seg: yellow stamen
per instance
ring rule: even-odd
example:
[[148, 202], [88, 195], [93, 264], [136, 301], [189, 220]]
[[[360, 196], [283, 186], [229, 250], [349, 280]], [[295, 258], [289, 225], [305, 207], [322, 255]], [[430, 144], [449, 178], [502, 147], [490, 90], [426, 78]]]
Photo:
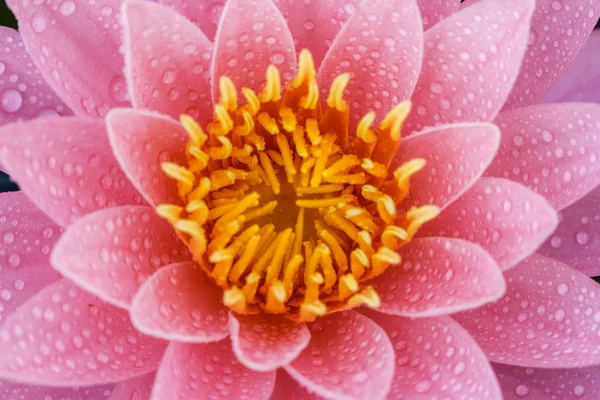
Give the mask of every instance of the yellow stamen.
[[344, 73], [337, 76], [332, 83], [327, 101], [328, 106], [342, 112], [347, 110], [348, 106], [347, 102], [343, 99], [343, 95], [346, 88], [352, 76], [348, 73]]
[[180, 121], [182, 125], [188, 134], [193, 145], [199, 147], [203, 146], [206, 141], [208, 137], [202, 129], [194, 119], [188, 115], [184, 114], [180, 116]]
[[296, 200], [296, 206], [304, 208], [319, 208], [335, 206], [351, 202], [354, 198], [351, 196], [345, 196], [341, 197], [325, 199], [305, 200]]
[[220, 95], [219, 104], [223, 106], [226, 110], [230, 111], [234, 111], [237, 107], [237, 91], [233, 82], [230, 78], [223, 76], [219, 78], [219, 87]]
[[262, 103], [275, 102], [281, 100], [281, 82], [280, 73], [277, 67], [273, 65], [269, 65], [267, 69], [266, 76], [266, 85], [260, 93], [259, 98]]
[[157, 206], [155, 210], [158, 215], [163, 218], [172, 223], [180, 219], [181, 213], [183, 212], [183, 208], [180, 206], [169, 204], [164, 204]]
[[267, 303], [266, 301], [265, 311], [272, 314], [283, 314], [286, 310], [285, 302], [286, 300], [286, 290], [284, 285], [282, 281], [277, 280], [271, 284], [268, 290]]
[[259, 98], [253, 90], [246, 88], [242, 88], [242, 93], [245, 98], [247, 103], [245, 107], [251, 116], [255, 116], [260, 109], [260, 102]]
[[266, 175], [274, 194], [278, 195], [280, 192], [280, 184], [278, 179], [274, 171], [270, 160], [265, 153], [259, 153], [259, 157], [261, 164], [265, 171]]
[[253, 235], [248, 241], [245, 246], [241, 256], [238, 260], [233, 266], [231, 270], [229, 275], [229, 279], [232, 284], [237, 284], [240, 278], [244, 273], [248, 267], [250, 263], [255, 256], [257, 247], [260, 241], [261, 237], [260, 235]]
[[296, 77], [291, 82], [293, 88], [299, 88], [302, 84], [307, 83], [313, 82], [316, 77], [316, 70], [313, 58], [311, 53], [308, 50], [304, 49], [300, 51], [299, 57], [298, 70]]

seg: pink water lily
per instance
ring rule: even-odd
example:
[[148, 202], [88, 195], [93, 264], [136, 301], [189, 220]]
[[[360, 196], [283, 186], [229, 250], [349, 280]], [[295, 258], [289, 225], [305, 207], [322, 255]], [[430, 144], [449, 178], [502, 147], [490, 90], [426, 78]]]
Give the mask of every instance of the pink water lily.
[[597, 398], [600, 357], [600, 288], [588, 276], [598, 275], [600, 108], [590, 67], [600, 44], [592, 30], [600, 12], [600, 0], [496, 0], [374, 0], [356, 1], [234, 0], [210, 2], [118, 0], [25, 2], [10, 0], [21, 30], [1, 29], [0, 88], [0, 166], [18, 182], [22, 192], [0, 194], [0, 393], [2, 398], [102, 399], [222, 399], [235, 398], [426, 399]]

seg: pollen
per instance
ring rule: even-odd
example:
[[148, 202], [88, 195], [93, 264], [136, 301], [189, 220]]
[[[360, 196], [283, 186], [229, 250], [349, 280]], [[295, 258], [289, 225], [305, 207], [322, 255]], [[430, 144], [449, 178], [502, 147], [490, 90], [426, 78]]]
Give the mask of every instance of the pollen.
[[180, 202], [176, 204], [161, 204], [156, 209], [157, 214], [169, 222], [205, 272], [223, 290], [222, 303], [236, 313], [247, 315], [262, 313], [277, 314], [296, 321], [313, 321], [320, 316], [358, 306], [380, 307], [381, 299], [369, 282], [391, 268], [397, 268], [402, 261], [398, 250], [412, 239], [421, 227], [440, 213], [436, 206], [408, 207], [405, 203], [410, 194], [410, 181], [425, 165], [425, 159], [413, 159], [391, 170], [394, 156], [400, 146], [402, 125], [412, 109], [409, 101], [400, 103], [381, 118], [381, 123], [376, 124], [377, 116], [373, 111], [362, 116], [355, 132], [349, 133], [350, 104], [343, 98], [352, 77], [345, 72], [335, 78], [321, 107], [314, 63], [311, 53], [304, 49], [299, 56], [298, 74], [282, 86], [280, 72], [274, 64], [267, 68], [264, 88], [257, 93], [247, 88], [238, 89], [227, 76], [219, 80], [220, 98], [214, 109], [213, 119], [204, 129], [190, 116], [182, 114], [180, 121], [190, 138], [186, 147], [187, 161], [184, 165], [165, 162], [161, 166], [163, 172], [176, 183]]

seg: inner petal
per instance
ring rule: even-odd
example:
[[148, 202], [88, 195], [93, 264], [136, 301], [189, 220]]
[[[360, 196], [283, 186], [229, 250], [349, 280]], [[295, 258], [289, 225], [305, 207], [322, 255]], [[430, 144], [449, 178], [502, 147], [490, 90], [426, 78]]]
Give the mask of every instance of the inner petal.
[[438, 207], [428, 205], [417, 208], [398, 207], [408, 196], [411, 177], [425, 166], [424, 159], [412, 159], [389, 174], [388, 168], [400, 144], [401, 128], [411, 109], [410, 101], [400, 103], [386, 115], [379, 127], [371, 127], [376, 117], [373, 112], [366, 114], [359, 123], [356, 134], [350, 137], [348, 130], [349, 108], [343, 94], [351, 76], [343, 73], [333, 81], [324, 108], [320, 106], [315, 67], [310, 51], [304, 50], [300, 53], [298, 75], [282, 88], [279, 70], [273, 64], [266, 70], [266, 84], [259, 94], [247, 88], [240, 89], [246, 103], [238, 106], [238, 90], [228, 77], [220, 77], [220, 102], [214, 107], [214, 120], [203, 129], [189, 116], [181, 115], [181, 123], [191, 137], [187, 147], [187, 165], [161, 164], [163, 171], [177, 182], [183, 206], [164, 204], [157, 207], [157, 213], [169, 221], [205, 271], [223, 291], [223, 303], [236, 313], [249, 315], [260, 313], [281, 314], [294, 320], [311, 321], [325, 314], [361, 305], [378, 307], [381, 299], [368, 282], [383, 273], [389, 266], [402, 262], [397, 249], [412, 238], [421, 225], [439, 215]]

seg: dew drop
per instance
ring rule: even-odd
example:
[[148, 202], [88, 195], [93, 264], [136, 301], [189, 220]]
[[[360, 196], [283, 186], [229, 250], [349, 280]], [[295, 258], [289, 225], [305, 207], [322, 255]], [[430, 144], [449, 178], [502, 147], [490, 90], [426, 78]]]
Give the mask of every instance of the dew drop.
[[281, 52], [273, 52], [270, 56], [269, 58], [271, 62], [272, 63], [276, 65], [282, 65], [286, 58], [284, 54]]
[[69, 15], [73, 14], [76, 8], [75, 3], [72, 1], [65, 1], [60, 5], [59, 9], [61, 14], [65, 16], [69, 16]]
[[171, 84], [175, 81], [176, 77], [176, 73], [172, 70], [167, 70], [163, 73], [162, 77], [162, 81], [166, 84]]
[[528, 395], [529, 393], [529, 389], [527, 386], [523, 385], [518, 385], [515, 391], [516, 395], [520, 397], [523, 397]]
[[568, 285], [564, 283], [562, 283], [557, 286], [557, 291], [559, 295], [564, 295], [568, 293], [569, 289]]
[[586, 232], [585, 232], [581, 231], [583, 232], [578, 232], [576, 235], [576, 240], [578, 244], [582, 245], [586, 245], [589, 243], [590, 239], [590, 235]]
[[47, 22], [45, 17], [41, 15], [37, 14], [35, 14], [31, 19], [30, 23], [32, 28], [35, 32], [40, 33], [46, 30], [47, 26]]
[[125, 79], [122, 75], [115, 75], [112, 79], [109, 85], [109, 92], [111, 96], [115, 101], [119, 102], [126, 101], [128, 97], [127, 87]]
[[23, 103], [23, 99], [21, 94], [15, 89], [8, 89], [3, 91], [0, 97], [0, 107], [5, 111], [10, 113], [14, 113], [18, 111], [21, 107]]

